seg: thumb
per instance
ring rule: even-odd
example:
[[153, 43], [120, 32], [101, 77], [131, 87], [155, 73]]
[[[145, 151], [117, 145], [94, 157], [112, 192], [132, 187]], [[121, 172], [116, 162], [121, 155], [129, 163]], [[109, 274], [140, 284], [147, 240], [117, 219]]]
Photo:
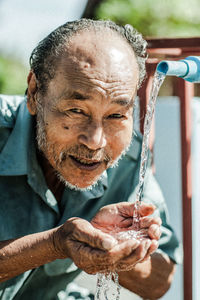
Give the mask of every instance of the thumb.
[[117, 241], [114, 237], [109, 234], [105, 233], [100, 230], [93, 227], [91, 223], [83, 219], [77, 218], [74, 220], [74, 224], [76, 228], [76, 230], [74, 230], [73, 238], [89, 245], [94, 248], [96, 248], [104, 250], [109, 250], [113, 248], [118, 242]]

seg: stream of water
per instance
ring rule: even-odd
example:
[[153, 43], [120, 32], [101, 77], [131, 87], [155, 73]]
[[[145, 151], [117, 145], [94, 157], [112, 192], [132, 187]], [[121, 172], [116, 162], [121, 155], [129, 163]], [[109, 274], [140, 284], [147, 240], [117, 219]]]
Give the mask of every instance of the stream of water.
[[138, 230], [139, 228], [139, 206], [141, 202], [145, 176], [147, 167], [149, 148], [149, 140], [151, 128], [151, 126], [154, 114], [156, 101], [160, 88], [166, 76], [166, 75], [159, 73], [155, 72], [151, 90], [150, 94], [150, 98], [147, 107], [147, 109], [144, 122], [144, 129], [141, 156], [141, 158], [139, 176], [139, 182], [137, 191], [136, 196], [136, 202], [135, 209], [133, 215], [133, 223], [137, 224]]
[[[152, 121], [154, 115], [156, 100], [161, 86], [165, 78], [165, 75], [155, 72], [150, 95], [147, 107], [147, 111], [145, 116], [144, 125], [144, 130], [141, 155], [141, 160], [139, 174], [139, 182], [137, 190], [136, 197], [135, 206], [133, 214], [133, 226], [134, 230], [124, 231], [116, 234], [110, 233], [113, 235], [119, 240], [136, 238], [139, 240], [145, 238], [146, 234], [143, 230], [140, 230], [140, 220], [139, 209], [142, 198], [142, 194], [144, 185], [144, 181], [147, 167], [149, 148], [149, 139]], [[99, 273], [97, 276], [97, 285], [95, 297], [95, 300], [120, 300], [120, 286], [118, 280], [118, 274], [115, 272], [109, 272], [106, 274]], [[115, 284], [115, 288], [111, 295], [108, 295], [110, 289], [112, 278]]]

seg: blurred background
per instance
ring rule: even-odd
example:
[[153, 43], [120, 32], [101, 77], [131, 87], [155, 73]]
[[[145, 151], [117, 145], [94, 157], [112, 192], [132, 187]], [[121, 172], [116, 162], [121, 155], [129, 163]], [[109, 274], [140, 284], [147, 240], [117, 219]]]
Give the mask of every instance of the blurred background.
[[[77, 19], [83, 16], [95, 19], [110, 19], [122, 25], [129, 23], [138, 29], [147, 39], [160, 38], [183, 38], [200, 37], [199, 0], [167, 0], [163, 1], [157, 0], [75, 0], [36, 0], [32, 1], [22, 0], [0, 0], [0, 94], [24, 94], [26, 87], [26, 79], [29, 69], [29, 58], [32, 51], [39, 41], [54, 29], [65, 22]], [[171, 221], [180, 241], [182, 241], [182, 205], [181, 180], [180, 102], [174, 95], [171, 78], [167, 78], [161, 89], [156, 110], [155, 126], [156, 136], [154, 148], [154, 157], [156, 169], [156, 177], [161, 186], [168, 204]], [[195, 98], [192, 105], [193, 121], [193, 138], [192, 142], [194, 159], [193, 170], [194, 186], [198, 187], [193, 194], [197, 202], [200, 195], [198, 180], [200, 176], [200, 170], [194, 166], [200, 165], [199, 155], [200, 151], [200, 130], [196, 130], [200, 127], [200, 100]], [[183, 300], [183, 267], [178, 265], [176, 275], [171, 290], [161, 299], [166, 300]], [[198, 237], [192, 246], [196, 249], [194, 253], [193, 284], [193, 300], [200, 300], [198, 281], [200, 271], [198, 258], [199, 256], [200, 242]], [[95, 288], [96, 278], [82, 274], [77, 281], [80, 285]], [[121, 299], [140, 299], [123, 289]], [[199, 221], [195, 218], [193, 231], [198, 235]], [[193, 216], [198, 213], [200, 206], [193, 205]], [[199, 85], [195, 85], [196, 96], [200, 96]], [[94, 283], [90, 284], [92, 279]]]

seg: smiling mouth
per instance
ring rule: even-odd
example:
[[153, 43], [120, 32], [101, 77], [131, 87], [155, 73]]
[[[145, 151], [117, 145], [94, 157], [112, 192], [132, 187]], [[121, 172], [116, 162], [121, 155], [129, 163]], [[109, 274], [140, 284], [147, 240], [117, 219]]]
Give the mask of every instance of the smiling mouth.
[[93, 170], [99, 167], [102, 163], [102, 161], [95, 161], [79, 157], [75, 157], [71, 155], [69, 155], [69, 157], [76, 166], [81, 169], [86, 170]]

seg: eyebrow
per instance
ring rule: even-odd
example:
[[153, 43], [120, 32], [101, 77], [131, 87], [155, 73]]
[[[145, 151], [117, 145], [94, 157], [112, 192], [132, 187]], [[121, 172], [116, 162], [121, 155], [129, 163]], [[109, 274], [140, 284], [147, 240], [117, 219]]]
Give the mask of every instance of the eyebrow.
[[132, 98], [130, 99], [132, 100], [128, 99], [122, 99], [114, 100], [110, 103], [117, 104], [118, 104], [122, 106], [127, 107], [133, 106], [134, 101], [134, 97]]
[[90, 96], [88, 95], [84, 95], [79, 92], [74, 91], [72, 92], [68, 94], [68, 92], [66, 95], [66, 93], [62, 95], [62, 98], [68, 98], [66, 99], [70, 100], [74, 99], [82, 101], [90, 99]]
[[[75, 100], [84, 101], [92, 99], [90, 95], [84, 95], [79, 92], [75, 91], [70, 92], [72, 93], [67, 94], [63, 94], [62, 97], [63, 98], [67, 98], [67, 100], [72, 100], [77, 99]], [[133, 106], [134, 101], [135, 97], [130, 98], [132, 99], [124, 98], [123, 98], [111, 101], [112, 104], [117, 104], [124, 107], [129, 107]]]

